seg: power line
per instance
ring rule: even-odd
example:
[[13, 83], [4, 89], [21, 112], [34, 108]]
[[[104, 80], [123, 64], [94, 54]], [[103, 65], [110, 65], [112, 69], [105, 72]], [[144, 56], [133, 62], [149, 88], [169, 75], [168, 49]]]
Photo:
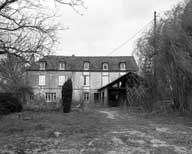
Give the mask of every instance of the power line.
[[141, 32], [142, 32], [144, 28], [148, 26], [152, 21], [153, 23], [153, 20], [153, 19], [149, 21], [151, 22], [149, 22], [145, 25], [131, 37], [129, 38], [120, 45], [107, 54], [107, 56], [110, 56], [111, 55], [124, 46], [130, 41], [134, 38]]

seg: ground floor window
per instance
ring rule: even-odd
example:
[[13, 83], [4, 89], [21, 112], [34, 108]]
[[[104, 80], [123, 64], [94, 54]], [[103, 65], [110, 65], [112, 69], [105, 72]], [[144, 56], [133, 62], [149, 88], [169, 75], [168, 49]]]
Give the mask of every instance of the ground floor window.
[[30, 95], [29, 97], [31, 102], [32, 101], [34, 100], [34, 95]]
[[88, 92], [84, 92], [83, 95], [83, 100], [85, 101], [89, 101], [89, 93]]
[[45, 99], [46, 97], [46, 102], [55, 102], [56, 100], [56, 93], [46, 93]]

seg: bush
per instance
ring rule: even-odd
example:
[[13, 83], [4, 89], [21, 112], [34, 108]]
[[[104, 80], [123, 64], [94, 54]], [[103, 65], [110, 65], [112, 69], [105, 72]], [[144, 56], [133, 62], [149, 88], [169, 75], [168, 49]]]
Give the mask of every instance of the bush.
[[13, 94], [9, 93], [0, 93], [0, 114], [7, 114], [17, 112], [21, 112], [23, 108], [22, 107], [21, 103], [19, 101]]
[[62, 98], [63, 112], [65, 113], [69, 113], [71, 110], [72, 96], [73, 87], [72, 89], [72, 83], [71, 79], [68, 79], [64, 84], [62, 87]]

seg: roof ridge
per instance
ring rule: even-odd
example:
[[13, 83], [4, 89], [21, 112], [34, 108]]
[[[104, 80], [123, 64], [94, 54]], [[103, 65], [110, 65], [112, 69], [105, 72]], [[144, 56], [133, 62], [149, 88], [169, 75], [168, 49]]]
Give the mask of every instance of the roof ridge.
[[133, 56], [71, 56], [57, 55], [47, 55], [43, 57], [92, 57], [90, 58], [94, 57], [92, 58], [97, 57], [107, 57], [105, 58], [112, 57], [135, 57]]

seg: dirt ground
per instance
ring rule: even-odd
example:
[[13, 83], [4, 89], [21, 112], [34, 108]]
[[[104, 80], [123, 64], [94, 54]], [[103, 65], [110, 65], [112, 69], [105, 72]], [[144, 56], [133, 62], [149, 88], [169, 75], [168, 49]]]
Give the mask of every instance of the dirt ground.
[[192, 154], [192, 119], [183, 117], [176, 115], [159, 116], [151, 114], [139, 113], [123, 111], [116, 108], [91, 110], [90, 111], [82, 112], [75, 111], [69, 114], [58, 113], [54, 112], [49, 113], [43, 112], [26, 112], [9, 115], [0, 119], [0, 154]]

